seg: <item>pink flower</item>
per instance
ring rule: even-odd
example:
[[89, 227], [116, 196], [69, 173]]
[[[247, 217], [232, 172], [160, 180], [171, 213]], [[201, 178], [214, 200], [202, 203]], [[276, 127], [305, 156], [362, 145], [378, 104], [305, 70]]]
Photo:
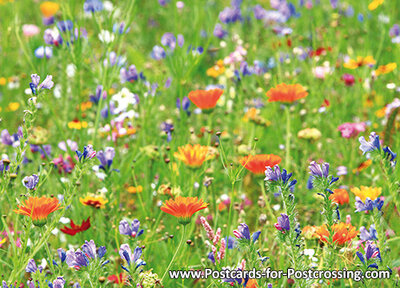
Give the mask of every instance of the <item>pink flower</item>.
[[37, 26], [33, 24], [25, 24], [22, 26], [23, 34], [27, 37], [31, 37], [36, 35], [39, 34], [40, 30], [41, 29]]
[[345, 83], [346, 86], [353, 86], [355, 82], [355, 77], [353, 75], [349, 74], [343, 74], [342, 79]]
[[364, 132], [366, 129], [366, 125], [364, 122], [358, 123], [353, 123], [347, 122], [342, 124], [338, 127], [338, 131], [340, 131], [342, 136], [342, 137], [347, 138], [356, 137], [360, 132]]

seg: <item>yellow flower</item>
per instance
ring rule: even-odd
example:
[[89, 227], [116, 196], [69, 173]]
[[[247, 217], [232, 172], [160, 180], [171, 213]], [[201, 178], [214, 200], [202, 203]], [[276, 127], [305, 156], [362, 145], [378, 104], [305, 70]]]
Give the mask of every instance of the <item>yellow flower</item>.
[[68, 124], [68, 128], [72, 129], [76, 129], [79, 130], [83, 128], [87, 128], [88, 127], [88, 123], [85, 121], [74, 120], [74, 121], [69, 122]]
[[307, 129], [300, 130], [297, 135], [299, 137], [297, 138], [311, 140], [316, 140], [320, 139], [322, 135], [320, 131], [318, 129], [314, 128], [305, 128]]
[[134, 194], [139, 193], [141, 193], [143, 191], [143, 187], [140, 185], [136, 186], [138, 187], [132, 186], [130, 186], [125, 189], [129, 192], [128, 193]]
[[81, 198], [79, 199], [82, 204], [86, 206], [90, 206], [99, 209], [105, 208], [105, 204], [109, 201], [100, 195], [88, 194], [90, 195], [86, 195], [85, 198]]
[[16, 102], [13, 102], [9, 103], [9, 104], [6, 109], [7, 111], [11, 111], [13, 112], [17, 110], [20, 106], [20, 103]]
[[6, 85], [6, 81], [7, 82], [5, 77], [0, 77], [0, 86], [2, 86]]
[[379, 66], [377, 70], [375, 70], [375, 75], [378, 76], [384, 74], [386, 74], [392, 72], [395, 68], [396, 70], [397, 64], [395, 63], [390, 63], [388, 64]]
[[372, 56], [368, 56], [364, 57], [358, 56], [356, 60], [351, 59], [343, 65], [346, 68], [351, 69], [355, 69], [362, 66], [367, 65], [374, 65], [376, 62], [373, 58]]
[[215, 65], [207, 70], [206, 72], [207, 76], [209, 76], [215, 78], [216, 78], [221, 75], [225, 72], [225, 68], [222, 60], [218, 60], [216, 64], [217, 65]]
[[360, 186], [360, 188], [355, 187], [351, 189], [351, 192], [357, 196], [361, 199], [361, 201], [365, 202], [366, 198], [368, 198], [372, 200], [375, 200], [382, 192], [382, 188], [378, 187], [372, 187]]
[[91, 108], [92, 106], [92, 102], [88, 101], [86, 102], [82, 102], [80, 105], [80, 109], [81, 111], [85, 111]]
[[383, 4], [384, 0], [374, 0], [368, 5], [368, 9], [371, 11], [375, 10], [378, 7], [382, 4]]
[[386, 107], [384, 107], [375, 112], [375, 115], [379, 118], [381, 118], [385, 116], [386, 114]]
[[40, 6], [40, 9], [44, 17], [51, 17], [55, 15], [58, 12], [59, 8], [59, 4], [54, 2], [46, 1], [47, 2], [43, 2]]

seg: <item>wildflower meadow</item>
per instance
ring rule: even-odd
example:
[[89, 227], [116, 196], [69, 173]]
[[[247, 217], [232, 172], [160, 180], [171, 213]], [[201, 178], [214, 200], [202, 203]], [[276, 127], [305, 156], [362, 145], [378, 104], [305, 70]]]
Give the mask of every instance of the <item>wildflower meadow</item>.
[[90, 0], [0, 0], [0, 282], [3, 288], [28, 288], [163, 287], [242, 288], [287, 287], [400, 287], [400, 174], [396, 156], [400, 149], [400, 53], [400, 9], [395, 0]]

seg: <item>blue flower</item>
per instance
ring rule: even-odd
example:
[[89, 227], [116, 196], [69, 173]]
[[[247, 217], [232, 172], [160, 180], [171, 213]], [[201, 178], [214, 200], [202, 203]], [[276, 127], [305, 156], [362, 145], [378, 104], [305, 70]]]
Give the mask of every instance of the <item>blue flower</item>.
[[99, 168], [104, 170], [105, 171], [109, 171], [111, 165], [112, 165], [114, 157], [115, 157], [115, 149], [111, 147], [106, 147], [105, 152], [102, 151], [102, 150], [97, 153], [97, 158], [99, 159], [100, 163], [100, 164]]
[[278, 223], [275, 224], [275, 228], [279, 230], [279, 231], [283, 231], [284, 230], [289, 231], [290, 229], [290, 222], [289, 218], [287, 214], [281, 213], [281, 217], [278, 217], [277, 219]]
[[40, 76], [39, 76], [36, 74], [32, 74], [31, 77], [32, 82], [30, 83], [30, 87], [32, 91], [32, 94], [37, 95], [40, 90], [45, 89], [50, 89], [54, 86], [54, 82], [52, 81], [52, 77], [51, 75], [47, 75], [45, 79], [41, 84], [40, 81]]
[[35, 174], [32, 174], [34, 175], [24, 177], [22, 181], [23, 184], [27, 189], [32, 190], [35, 188], [39, 181], [39, 176]]
[[244, 223], [242, 223], [238, 226], [238, 230], [234, 230], [233, 233], [236, 238], [241, 239], [248, 240], [249, 242], [251, 239], [253, 243], [255, 243], [259, 237], [261, 233], [261, 231], [258, 231], [254, 233], [250, 237], [250, 233], [248, 225]]
[[373, 223], [370, 227], [369, 232], [363, 225], [360, 229], [360, 239], [363, 241], [368, 241], [377, 240], [377, 231], [374, 224]]
[[92, 13], [96, 12], [104, 10], [103, 9], [103, 5], [102, 1], [98, 0], [86, 0], [83, 7], [85, 12], [88, 13]]
[[310, 174], [315, 177], [327, 178], [329, 175], [329, 163], [324, 163], [321, 165], [318, 164], [314, 161], [313, 160], [310, 164], [309, 168], [310, 170]]
[[364, 202], [358, 197], [356, 197], [356, 201], [355, 204], [356, 208], [356, 212], [367, 211], [371, 211], [375, 208], [376, 208], [380, 211], [384, 203], [384, 201], [379, 197], [373, 201], [369, 198], [366, 198], [365, 202]]
[[[125, 260], [127, 263], [129, 268], [133, 268], [135, 270], [141, 266], [145, 266], [146, 262], [141, 259], [140, 258], [142, 254], [142, 250], [140, 247], [136, 247], [133, 253], [132, 252], [130, 246], [127, 244], [122, 244], [120, 248], [119, 255], [120, 253], [121, 258]], [[121, 265], [122, 268], [128, 272], [130, 272], [129, 269]]]
[[166, 56], [166, 54], [164, 48], [160, 46], [157, 45], [153, 47], [153, 49], [151, 53], [151, 57], [156, 60], [160, 60], [165, 58]]
[[369, 137], [369, 141], [366, 141], [366, 140], [363, 136], [359, 137], [359, 140], [360, 144], [359, 149], [362, 150], [363, 154], [376, 150], [380, 151], [380, 142], [379, 137], [375, 132], [371, 132], [370, 136]]
[[298, 182], [295, 179], [289, 182], [290, 178], [292, 177], [292, 173], [288, 174], [286, 169], [283, 169], [282, 173], [278, 165], [276, 165], [272, 168], [270, 167], [266, 167], [265, 174], [266, 176], [264, 180], [267, 181], [278, 182], [282, 181], [283, 185], [288, 185], [288, 188], [294, 188], [294, 185]]
[[226, 30], [224, 30], [221, 24], [217, 23], [215, 26], [213, 33], [214, 36], [221, 39], [225, 37], [228, 33]]
[[106, 99], [107, 95], [107, 92], [105, 91], [103, 91], [103, 87], [104, 86], [98, 85], [96, 89], [96, 94], [94, 95], [90, 95], [89, 97], [91, 102], [95, 104], [98, 104], [101, 98]]
[[[374, 244], [370, 241], [367, 241], [367, 242], [364, 249], [365, 255], [365, 259], [363, 254], [364, 253], [362, 253], [358, 251], [356, 253], [361, 262], [365, 265], [369, 263], [367, 262], [371, 259], [377, 258], [378, 259], [382, 262], [381, 258], [379, 248]], [[375, 263], [368, 265], [368, 268], [378, 268], [378, 265]]]
[[76, 149], [76, 153], [79, 159], [79, 161], [83, 161], [87, 159], [91, 159], [95, 157], [96, 156], [96, 152], [93, 148], [93, 146], [89, 144], [90, 145], [84, 146], [84, 150], [85, 151], [81, 152], [77, 150]]
[[140, 229], [140, 222], [138, 219], [134, 219], [131, 224], [130, 226], [129, 223], [127, 220], [121, 220], [119, 224], [119, 231], [121, 235], [126, 235], [130, 236], [134, 238], [138, 237], [143, 234], [144, 230], [142, 229]]

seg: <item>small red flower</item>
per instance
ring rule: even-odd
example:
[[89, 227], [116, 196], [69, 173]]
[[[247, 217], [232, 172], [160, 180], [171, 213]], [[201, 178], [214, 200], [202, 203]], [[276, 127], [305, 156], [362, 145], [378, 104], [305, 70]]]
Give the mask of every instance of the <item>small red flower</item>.
[[73, 236], [80, 232], [83, 232], [87, 230], [91, 227], [90, 218], [90, 216], [87, 220], [83, 220], [81, 225], [76, 225], [71, 218], [70, 227], [64, 226], [64, 228], [59, 229], [64, 233]]

